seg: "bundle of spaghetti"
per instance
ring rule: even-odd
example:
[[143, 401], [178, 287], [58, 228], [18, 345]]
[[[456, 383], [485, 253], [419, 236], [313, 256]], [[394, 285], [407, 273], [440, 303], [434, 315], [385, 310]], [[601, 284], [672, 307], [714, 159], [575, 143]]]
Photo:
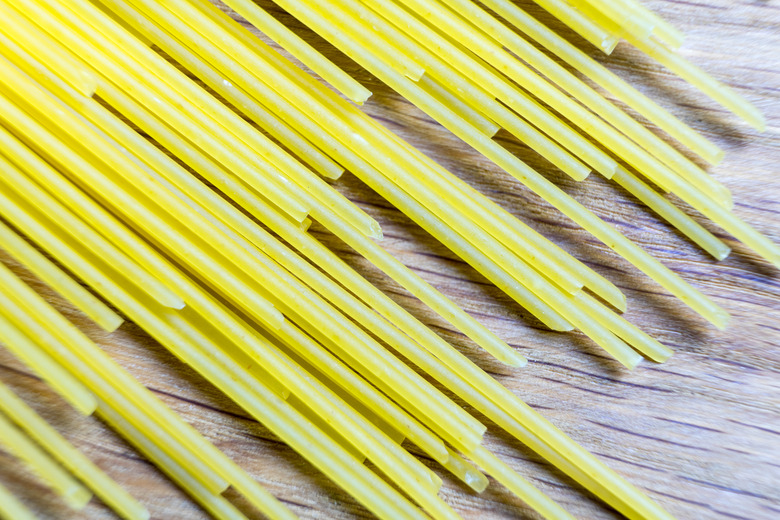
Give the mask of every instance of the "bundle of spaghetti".
[[[206, 0], [31, 0], [22, 6], [0, 1], [0, 14], [9, 22], [0, 27], [0, 186], [0, 215], [378, 516], [421, 518], [414, 502], [436, 519], [457, 516], [437, 495], [442, 480], [399, 445], [404, 438], [479, 492], [488, 484], [477, 465], [549, 519], [569, 516], [481, 445], [486, 428], [398, 358], [403, 357], [618, 510], [631, 518], [668, 518], [662, 509], [581, 448], [482, 370], [390, 300], [305, 231], [316, 220], [504, 363], [520, 367], [525, 359], [371, 241], [382, 233], [375, 221], [314, 174], [333, 179], [348, 168], [555, 331], [579, 329], [630, 368], [644, 355], [661, 362], [672, 352], [617, 315], [587, 291], [623, 311], [626, 297], [611, 284], [257, 41]], [[689, 161], [590, 90], [575, 95], [582, 85], [470, 2], [339, 2], [278, 2], [632, 262], [716, 325], [725, 325], [726, 313], [491, 140], [498, 128], [508, 129], [574, 178], [583, 179], [592, 168], [621, 184], [718, 258], [729, 249], [643, 181], [509, 82], [520, 82], [658, 186], [695, 202], [776, 262], [776, 249], [729, 214], [730, 194]], [[100, 415], [124, 434], [209, 511], [221, 519], [241, 516], [219, 493], [232, 484], [270, 517], [283, 518], [290, 513], [191, 429], [177, 430], [175, 419], [124, 376], [116, 378], [130, 390], [89, 379]], [[73, 355], [96, 347], [6, 275], [1, 281], [14, 289], [1, 301], [22, 310], [4, 318], [59, 355], [58, 342]], [[229, 4], [358, 103], [368, 93], [253, 3], [233, 0]], [[48, 281], [107, 330], [120, 321], [62, 279], [50, 275]], [[721, 152], [664, 112], [656, 117], [682, 142], [714, 161]], [[282, 144], [294, 157], [168, 63], [148, 45], [153, 43]], [[0, 227], [0, 238], [18, 260], [41, 274], [50, 271], [36, 254]], [[592, 73], [644, 110], [654, 113], [655, 105], [593, 65]], [[508, 57], [502, 46], [523, 57], [588, 108], [578, 105]], [[72, 376], [114, 373], [104, 363], [84, 375], [69, 357], [57, 357]], [[114, 115], [113, 109], [196, 173], [190, 173]], [[38, 334], [27, 311], [54, 323]], [[393, 485], [360, 463], [368, 458]], [[647, 32], [648, 23], [635, 23], [630, 31]], [[253, 217], [299, 253], [253, 222]], [[67, 383], [71, 400], [84, 399]]]
[[[570, 324], [551, 308], [551, 301], [559, 304], [563, 303], [569, 308], [564, 311], [582, 328], [608, 348], [625, 364], [632, 366], [639, 358], [619, 340], [612, 335], [612, 330], [628, 331], [631, 327], [610, 312], [601, 312], [610, 330], [599, 324], [594, 326], [583, 319], [586, 312], [600, 312], [601, 308], [594, 309], [587, 305], [583, 312], [583, 303], [577, 300], [571, 301], [570, 297], [548, 281], [553, 280], [576, 293], [585, 283], [572, 279], [566, 272], [561, 277], [559, 265], [561, 260], [578, 276], [583, 278], [600, 295], [622, 309], [625, 304], [622, 295], [608, 282], [566, 255], [546, 241], [538, 241], [539, 235], [532, 235], [516, 220], [461, 183], [455, 186], [463, 193], [456, 193], [457, 200], [471, 208], [485, 208], [472, 214], [480, 216], [487, 212], [482, 228], [477, 226], [464, 216], [456, 221], [461, 226], [456, 235], [443, 224], [464, 211], [455, 209], [455, 205], [438, 199], [428, 190], [417, 189], [415, 195], [439, 211], [435, 214], [395, 187], [377, 171], [376, 167], [386, 168], [399, 160], [384, 155], [381, 162], [375, 158], [377, 147], [366, 144], [360, 152], [365, 157], [360, 157], [341, 143], [339, 147], [340, 161], [345, 163], [385, 196], [389, 196], [391, 201], [406, 211], [431, 232], [475, 264], [477, 268], [552, 327], [560, 330], [570, 328]], [[121, 2], [107, 4], [151, 39], [179, 60], [191, 63], [192, 59], [186, 60], [186, 53], [176, 49], [170, 38], [166, 41], [160, 31], [154, 32], [152, 24], [166, 17], [164, 9], [155, 3], [149, 3], [144, 8], [154, 10], [154, 15], [144, 22]], [[363, 124], [361, 132], [366, 133], [363, 129], [368, 124], [369, 131], [376, 135], [380, 132], [382, 142], [402, 148], [404, 156], [412, 158], [416, 168], [436, 174], [442, 171], [435, 165], [420, 156], [403, 144], [389, 141], [390, 137], [375, 125], [371, 125], [364, 117], [357, 121]], [[654, 352], [653, 357], [662, 359], [668, 354], [654, 342], [637, 331], [633, 330], [624, 334], [630, 336], [633, 342], [648, 351]], [[335, 118], [331, 115], [302, 120], [313, 139], [321, 139], [322, 133], [312, 129], [313, 120], [333, 122]], [[202, 41], [204, 46], [198, 47], [196, 52], [202, 55], [217, 50], [194, 31], [188, 34], [188, 41]], [[211, 61], [216, 66], [240, 69], [241, 65], [223, 55]], [[420, 183], [408, 177], [399, 165], [390, 174], [397, 178], [403, 175], [407, 178], [406, 187]], [[524, 254], [525, 258], [536, 262], [533, 266], [541, 269], [543, 275], [526, 266], [518, 256]], [[546, 265], [538, 260], [541, 251], [543, 260], [548, 261], [557, 255], [560, 260]], [[438, 181], [450, 184], [457, 182], [450, 176]], [[499, 242], [484, 230], [502, 237], [505, 243]], [[214, 88], [221, 94], [229, 96], [214, 81]], [[355, 129], [339, 133], [343, 140], [345, 135], [353, 135]], [[241, 84], [241, 78], [231, 77], [231, 84]], [[147, 125], [144, 129], [160, 140], [159, 131], [156, 136]], [[536, 292], [529, 291], [525, 286], [535, 284]], [[491, 256], [480, 254], [480, 248], [490, 252]], [[341, 117], [358, 117], [353, 113], [346, 113]], [[124, 115], [133, 120], [131, 112], [123, 111]], [[339, 137], [337, 131], [329, 130], [334, 137]], [[181, 30], [181, 23], [170, 23]], [[292, 114], [301, 120], [302, 114]], [[538, 297], [537, 292], [542, 292], [543, 298]], [[339, 109], [334, 102], [329, 104]], [[370, 159], [374, 164], [366, 164]], [[198, 70], [194, 64], [191, 69]], [[174, 14], [169, 12], [168, 19]], [[111, 102], [116, 105], [116, 99]]]
[[[368, 256], [436, 302], [441, 300], [356, 230], [371, 231], [364, 218], [342, 205], [340, 216], [301, 189], [282, 199], [286, 169], [251, 186], [254, 177], [240, 177], [242, 158], [261, 164], [250, 150], [237, 158], [227, 153], [253, 142], [267, 156], [304, 176], [300, 166], [246, 127], [93, 6], [34, 1], [23, 10], [1, 4], [14, 28], [3, 28], [0, 91], [0, 116], [6, 129], [0, 133], [4, 162], [3, 188], [14, 196], [0, 195], [3, 216], [92, 288], [381, 517], [420, 516], [410, 503], [358, 462], [367, 457], [402, 490], [435, 517], [451, 517], [454, 513], [435, 495], [442, 481], [396, 444], [405, 437], [478, 491], [488, 484], [483, 475], [451, 449], [461, 452], [550, 519], [568, 516], [479, 444], [485, 428], [347, 319], [347, 315], [616, 508], [636, 516], [664, 517], [663, 511], [552, 426], [502, 386], [348, 268], [301, 229], [302, 207]], [[43, 51], [58, 44], [98, 77], [96, 91], [103, 100], [128, 118], [355, 293], [351, 294], [321, 274], [93, 100], [70, 87]], [[227, 516], [212, 477], [214, 465], [199, 461], [188, 468], [163, 440], [153, 446], [133, 433], [126, 433], [212, 513]], [[180, 91], [225, 120], [219, 127], [248, 141], [233, 139], [220, 148], [180, 123], [208, 132], [205, 117]], [[625, 336], [656, 345], [628, 325], [616, 325], [605, 308], [580, 291], [569, 300], [617, 328]], [[117, 263], [122, 255], [164, 286], [175, 298], [162, 299]], [[139, 425], [112, 408], [102, 416], [125, 432], [137, 432]], [[383, 139], [435, 173], [439, 170], [421, 155], [383, 132]], [[606, 333], [627, 365], [634, 365], [639, 357]], [[442, 226], [408, 195], [400, 200], [435, 225]], [[249, 485], [238, 476], [217, 474], [246, 493]], [[145, 26], [118, 9], [114, 13], [141, 33]], [[352, 151], [349, 163], [368, 171], [373, 167]], [[70, 345], [82, 345], [83, 336], [59, 336]], [[114, 396], [98, 395], [99, 406], [110, 408]], [[161, 101], [169, 95], [180, 111]], [[280, 187], [275, 193], [265, 189], [271, 182]], [[503, 355], [508, 362], [519, 364], [520, 358]], [[209, 462], [218, 456], [205, 448]], [[377, 319], [371, 307], [389, 319]], [[659, 344], [658, 357], [669, 355]], [[216, 142], [224, 133], [210, 132]], [[493, 209], [496, 218], [510, 219]]]
[[[183, 112], [173, 111], [171, 105], [165, 103], [165, 98], [156, 96], [158, 89], [180, 102], [186, 101], [174, 89], [163, 82], [154, 74], [124, 54], [114, 52], [117, 47], [107, 38], [92, 31], [80, 34], [68, 33], [65, 28], [50, 16], [40, 23], [56, 22], [47, 28], [73, 44], [72, 49], [82, 52], [94, 59], [92, 66], [100, 64], [101, 74], [117, 74], [111, 78], [133, 91], [140, 88], [149, 95], [143, 97], [145, 102], [156, 104], [153, 110], [160, 110], [174, 122], [181, 124], [177, 129], [181, 131], [189, 130], [193, 144], [201, 146], [227, 167], [232, 168], [239, 178], [267, 194], [273, 193], [273, 183], [289, 182], [284, 176], [273, 178], [269, 166], [261, 164], [257, 152], [274, 154], [273, 161], [280, 161], [288, 167], [283, 173], [297, 178], [299, 182], [315, 194], [311, 197], [305, 192], [298, 192], [299, 198], [307, 198], [314, 218], [328, 227], [333, 227], [339, 237], [376, 263], [442, 315], [487, 349], [504, 357], [510, 363], [518, 364], [516, 354], [501, 341], [452, 303], [448, 301], [368, 239], [358, 229], [370, 234], [380, 233], [374, 221], [349, 204], [329, 186], [312, 177], [308, 171], [259, 133], [253, 131], [247, 123], [201, 91], [195, 89], [192, 83], [178, 81], [177, 88], [190, 89], [187, 93], [214, 110], [207, 113], [194, 109], [191, 101], [187, 100]], [[328, 205], [339, 204], [350, 217], [353, 226], [346, 225], [328, 206], [319, 202], [316, 197], [328, 199]], [[100, 96], [113, 105], [122, 102], [112, 98], [116, 92], [111, 85], [107, 85]], [[141, 77], [136, 79], [111, 62], [111, 58], [123, 62]], [[170, 73], [174, 71], [156, 55], [147, 65], [154, 67], [166, 66]], [[219, 125], [231, 131], [227, 133], [214, 132], [214, 117]], [[154, 86], [155, 95], [142, 83], [135, 80], [143, 78]], [[96, 38], [104, 44], [99, 47], [89, 44], [89, 38]], [[258, 172], [250, 165], [268, 173], [260, 178]], [[75, 25], [86, 29], [84, 22], [74, 21]], [[303, 214], [296, 208], [297, 214], [297, 221], [303, 219]], [[182, 80], [186, 78], [176, 73], [172, 78]], [[242, 139], [235, 137], [231, 132], [238, 132]], [[244, 140], [255, 144], [251, 149]], [[224, 140], [230, 143], [230, 147], [223, 145]], [[113, 52], [110, 58], [103, 52]]]

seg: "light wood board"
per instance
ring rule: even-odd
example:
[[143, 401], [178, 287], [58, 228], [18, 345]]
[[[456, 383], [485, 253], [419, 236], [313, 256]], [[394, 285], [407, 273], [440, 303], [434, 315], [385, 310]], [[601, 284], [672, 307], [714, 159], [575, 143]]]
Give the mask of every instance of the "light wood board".
[[[595, 177], [579, 184], [569, 181], [504, 132], [497, 139], [729, 311], [734, 319], [726, 332], [717, 331], [640, 273], [472, 150], [288, 16], [262, 0], [275, 14], [366, 84], [375, 93], [364, 110], [617, 284], [628, 295], [629, 309], [625, 316], [677, 352], [663, 366], [645, 361], [633, 373], [622, 369], [580, 334], [548, 332], [501, 293], [348, 173], [337, 185], [383, 225], [385, 237], [381, 245], [530, 358], [528, 367], [513, 371], [493, 361], [346, 248], [315, 228], [314, 232], [377, 284], [602, 460], [680, 519], [718, 518], [769, 519], [780, 515], [780, 273], [707, 223], [735, 249], [728, 259], [716, 263], [623, 192]], [[780, 237], [780, 1], [701, 0], [696, 2], [653, 0], [646, 4], [688, 35], [682, 54], [753, 101], [768, 118], [768, 129], [760, 135], [666, 71], [622, 43], [610, 57], [602, 56], [565, 30], [583, 48], [726, 150], [726, 160], [708, 171], [734, 192], [736, 214], [778, 243]], [[38, 282], [32, 282], [50, 300], [169, 405], [303, 518], [359, 518], [371, 515], [285, 445], [129, 322], [111, 337], [100, 332]], [[148, 507], [155, 519], [203, 519], [204, 512], [95, 418], [81, 418], [0, 348], [0, 379], [10, 384], [81, 449]], [[604, 519], [618, 516], [522, 446], [491, 426], [485, 445], [580, 519]], [[439, 472], [446, 481], [441, 496], [466, 519], [535, 518], [526, 506], [495, 483], [480, 496]], [[42, 518], [112, 518], [112, 514], [95, 500], [82, 513], [71, 513], [8, 455], [0, 454], [0, 482], [14, 490]], [[526, 0], [517, 2], [561, 28]], [[2, 252], [0, 260], [25, 274]]]

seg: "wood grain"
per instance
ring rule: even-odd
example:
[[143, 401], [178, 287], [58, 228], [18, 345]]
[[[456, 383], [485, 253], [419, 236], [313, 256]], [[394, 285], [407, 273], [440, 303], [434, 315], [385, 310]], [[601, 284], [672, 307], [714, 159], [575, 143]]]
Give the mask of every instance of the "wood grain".
[[[668, 294], [435, 123], [266, 0], [261, 3], [368, 86], [375, 93], [365, 110], [477, 188], [615, 282], [629, 296], [628, 318], [677, 352], [663, 366], [644, 361], [633, 373], [622, 369], [580, 334], [548, 332], [491, 285], [348, 173], [337, 185], [382, 224], [385, 234], [382, 245], [531, 359], [525, 370], [510, 370], [494, 362], [352, 252], [316, 227], [313, 232], [378, 285], [574, 438], [679, 518], [770, 519], [780, 515], [780, 275], [751, 252], [708, 224], [735, 249], [722, 263], [713, 261], [614, 186], [593, 178], [576, 185], [503, 132], [496, 138], [729, 311], [734, 319], [725, 333], [714, 330]], [[651, 0], [646, 4], [689, 35], [681, 53], [753, 101], [768, 118], [768, 130], [758, 135], [689, 86], [623, 44], [610, 56], [598, 59], [727, 150], [726, 160], [709, 171], [734, 192], [736, 213], [778, 243], [780, 237], [780, 2], [755, 0]], [[130, 323], [108, 337], [0, 252], [0, 261], [11, 265], [156, 394], [303, 518], [359, 518], [371, 515], [257, 423]], [[0, 375], [74, 443], [147, 506], [155, 519], [194, 519], [206, 516], [181, 492], [97, 419], [80, 417], [1, 349]], [[579, 518], [606, 519], [617, 515], [519, 444], [491, 427], [485, 444]], [[10, 457], [0, 453], [0, 481], [18, 494], [42, 518], [112, 518], [112, 514], [95, 500], [82, 513], [71, 513]], [[497, 484], [478, 496], [440, 472], [446, 483], [441, 496], [465, 518], [536, 518], [532, 512]], [[524, 0], [517, 2], [560, 29], [550, 18]], [[561, 32], [591, 52], [577, 37], [561, 27]]]

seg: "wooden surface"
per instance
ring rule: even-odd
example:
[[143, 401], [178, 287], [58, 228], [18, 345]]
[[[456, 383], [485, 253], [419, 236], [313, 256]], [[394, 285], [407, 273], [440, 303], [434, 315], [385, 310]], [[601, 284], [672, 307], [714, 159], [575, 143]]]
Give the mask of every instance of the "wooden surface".
[[[679, 518], [780, 518], [780, 274], [737, 243], [730, 258], [717, 264], [619, 190], [594, 177], [578, 185], [564, 179], [504, 132], [496, 138], [732, 313], [733, 323], [724, 333], [713, 329], [673, 298], [492, 165], [288, 17], [280, 16], [376, 92], [365, 109], [434, 158], [615, 282], [629, 296], [628, 318], [677, 352], [663, 366], [644, 361], [633, 373], [622, 369], [579, 334], [546, 332], [519, 307], [348, 174], [338, 185], [384, 226], [383, 246], [531, 359], [525, 370], [510, 370], [493, 362], [385, 278], [321, 232], [314, 231], [375, 282], [592, 452]], [[727, 150], [725, 162], [709, 171], [734, 192], [735, 212], [778, 243], [780, 238], [780, 2], [755, 0], [652, 0], [647, 4], [689, 35], [681, 53], [752, 100], [768, 116], [768, 131], [757, 134], [694, 90], [621, 43], [612, 56], [600, 60]], [[303, 518], [357, 518], [371, 515], [267, 431], [129, 323], [109, 337], [90, 325], [39, 283], [34, 285], [154, 392]], [[204, 518], [204, 513], [97, 419], [79, 417], [8, 355], [0, 350], [0, 379], [10, 384], [77, 445], [161, 519]], [[485, 444], [579, 518], [600, 519], [617, 515], [520, 445], [491, 426]], [[0, 481], [12, 489], [43, 518], [111, 518], [112, 514], [95, 500], [84, 513], [73, 514], [8, 456], [0, 453]], [[497, 484], [478, 496], [440, 472], [446, 481], [441, 496], [466, 518], [536, 518], [526, 507]], [[0, 260], [14, 266], [4, 254]]]

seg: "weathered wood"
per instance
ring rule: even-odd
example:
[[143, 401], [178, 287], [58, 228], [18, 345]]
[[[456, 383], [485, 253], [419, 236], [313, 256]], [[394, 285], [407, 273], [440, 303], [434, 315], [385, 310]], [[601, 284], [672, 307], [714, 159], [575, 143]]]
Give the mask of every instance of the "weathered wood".
[[[380, 222], [386, 235], [382, 245], [531, 359], [528, 368], [514, 371], [498, 365], [342, 245], [315, 229], [315, 234], [368, 274], [370, 279], [464, 351], [552, 421], [679, 518], [778, 518], [780, 511], [780, 274], [738, 243], [726, 261], [716, 263], [616, 188], [595, 178], [578, 184], [568, 181], [504, 132], [496, 138], [730, 311], [734, 319], [726, 332], [716, 331], [594, 239], [572, 225], [529, 192], [300, 25], [264, 0], [270, 9], [375, 91], [366, 111], [616, 283], [629, 296], [628, 318], [677, 352], [664, 366], [646, 362], [629, 374], [580, 335], [548, 332], [476, 273], [348, 174], [337, 184]], [[780, 4], [772, 0], [751, 2], [651, 0], [648, 5], [689, 35], [681, 53], [752, 100], [768, 118], [768, 131], [758, 135], [693, 89], [623, 44], [601, 61], [727, 150], [725, 162], [709, 171], [735, 193], [736, 213], [775, 241], [780, 241], [780, 179], [776, 176], [780, 152]], [[134, 324], [125, 324], [115, 335], [105, 335], [36, 281], [41, 291], [155, 393], [304, 518], [354, 518], [371, 516], [292, 451], [155, 343]], [[205, 515], [181, 492], [95, 418], [82, 418], [0, 349], [0, 378], [14, 387], [73, 442], [149, 508], [155, 518], [201, 518]], [[616, 515], [516, 442], [492, 428], [486, 445], [579, 518], [610, 518]], [[84, 513], [70, 513], [11, 458], [0, 453], [0, 482], [12, 489], [43, 518], [111, 518], [112, 514], [95, 500]], [[466, 518], [535, 517], [526, 507], [496, 484], [478, 496], [441, 473], [445, 480], [442, 497]], [[551, 19], [524, 0], [521, 4], [546, 20]], [[4, 253], [0, 259], [24, 274]]]

